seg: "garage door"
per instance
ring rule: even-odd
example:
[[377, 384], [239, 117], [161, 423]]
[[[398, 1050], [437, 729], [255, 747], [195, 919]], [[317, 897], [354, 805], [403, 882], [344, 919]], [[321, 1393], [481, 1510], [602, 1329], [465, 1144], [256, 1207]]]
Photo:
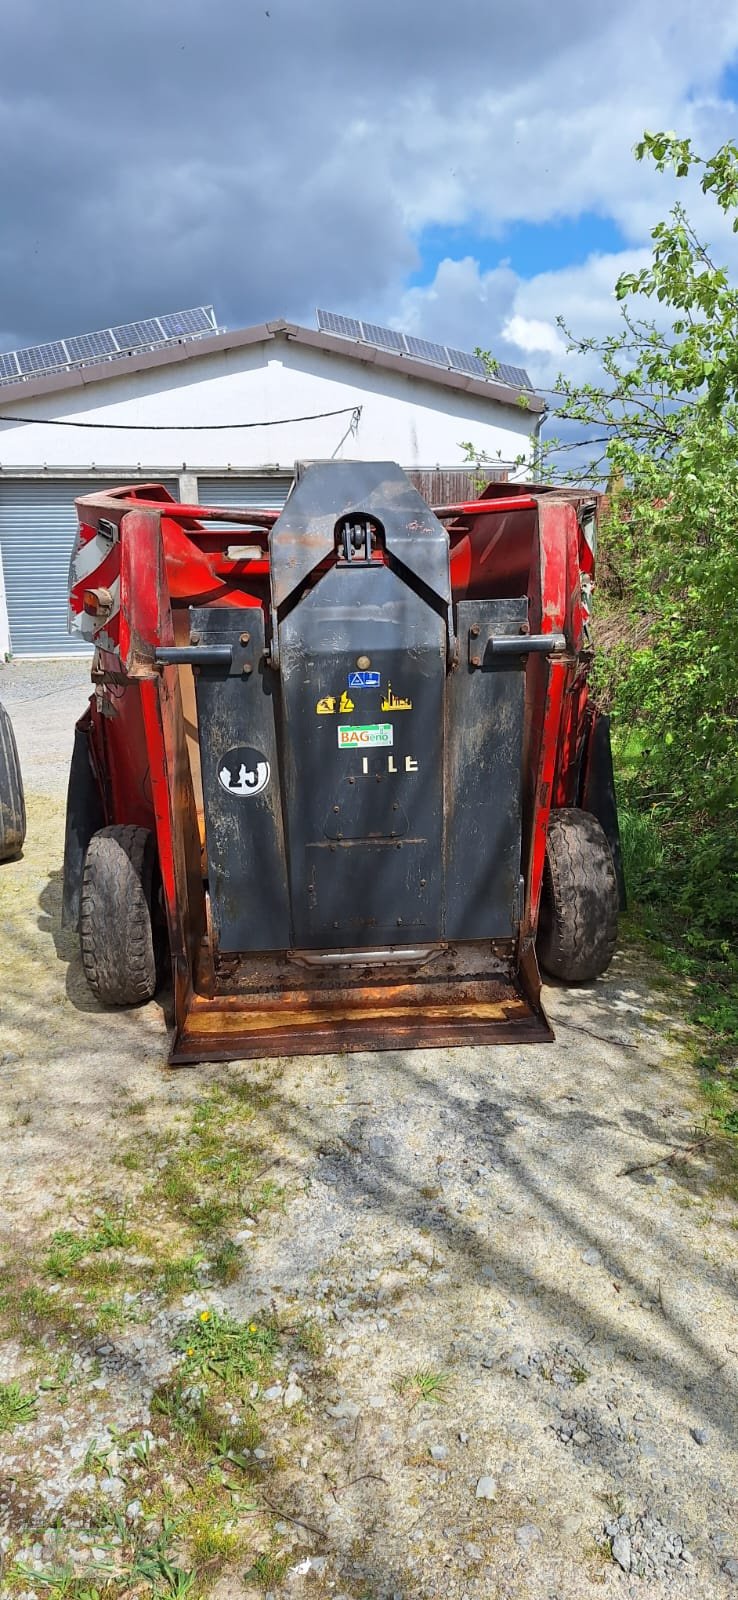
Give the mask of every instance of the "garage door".
[[[68, 571], [77, 525], [75, 498], [122, 483], [120, 476], [106, 481], [99, 479], [0, 482], [0, 541], [7, 599], [12, 653], [16, 655], [60, 655], [86, 652], [80, 637], [67, 632]], [[167, 482], [167, 487], [178, 498], [177, 480]]]
[[282, 509], [293, 480], [291, 475], [271, 475], [259, 477], [198, 477], [199, 501], [203, 506], [248, 507], [264, 509]]

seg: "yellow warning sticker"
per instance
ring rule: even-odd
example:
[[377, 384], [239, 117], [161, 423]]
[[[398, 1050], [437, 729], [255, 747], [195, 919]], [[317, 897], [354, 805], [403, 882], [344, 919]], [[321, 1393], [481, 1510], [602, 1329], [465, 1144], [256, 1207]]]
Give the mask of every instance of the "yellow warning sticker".
[[412, 708], [412, 700], [395, 695], [392, 690], [391, 683], [388, 682], [386, 692], [381, 703], [381, 710], [385, 712], [411, 710]]
[[334, 714], [338, 711], [343, 714], [352, 712], [355, 708], [354, 703], [348, 694], [344, 691], [339, 697], [331, 695], [325, 696], [319, 699], [316, 704], [315, 710], [317, 715], [327, 715]]

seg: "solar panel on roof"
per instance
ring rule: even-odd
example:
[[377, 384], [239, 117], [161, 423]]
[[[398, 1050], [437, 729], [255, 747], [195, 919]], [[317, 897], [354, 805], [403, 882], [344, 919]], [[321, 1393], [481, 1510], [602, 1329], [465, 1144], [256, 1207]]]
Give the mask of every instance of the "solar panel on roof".
[[213, 306], [208, 306], [167, 314], [158, 318], [151, 318], [22, 349], [0, 355], [0, 383], [12, 381], [19, 377], [28, 377], [108, 357], [119, 357], [137, 349], [164, 346], [175, 339], [196, 338], [202, 334], [216, 332], [217, 326]]
[[51, 342], [41, 345], [35, 346], [20, 350], [16, 352], [18, 363], [22, 373], [26, 375], [36, 374], [69, 364], [68, 359], [62, 342]]
[[391, 329], [379, 325], [363, 322], [361, 324], [363, 340], [371, 345], [397, 353], [404, 353], [403, 335]]
[[103, 358], [117, 353], [117, 346], [111, 334], [107, 329], [98, 332], [73, 336], [64, 340], [70, 361], [86, 361], [93, 360], [99, 357]]
[[205, 333], [211, 333], [215, 331], [215, 325], [214, 314], [211, 308], [202, 307], [175, 313], [162, 315], [157, 319], [167, 337], [183, 337]]
[[362, 339], [361, 325], [358, 320], [335, 313], [323, 311], [319, 309], [317, 313], [319, 331], [324, 331], [348, 338]]
[[445, 347], [427, 340], [410, 335], [405, 335], [404, 340], [407, 353], [415, 358], [426, 361], [445, 368], [449, 365]]
[[471, 353], [460, 351], [447, 346], [449, 364], [453, 370], [477, 377], [485, 377], [489, 375], [484, 363], [481, 358]]
[[154, 318], [112, 327], [110, 330], [120, 350], [127, 350], [164, 342], [162, 332]]
[[373, 347], [407, 355], [441, 368], [492, 381], [496, 378], [506, 385], [520, 389], [531, 389], [530, 379], [525, 369], [506, 363], [498, 363], [493, 371], [489, 370], [483, 359], [475, 354], [374, 324], [319, 309], [317, 313], [318, 329], [355, 340], [359, 339]]
[[495, 375], [503, 382], [513, 387], [530, 388], [530, 379], [525, 369], [505, 363], [498, 363]]

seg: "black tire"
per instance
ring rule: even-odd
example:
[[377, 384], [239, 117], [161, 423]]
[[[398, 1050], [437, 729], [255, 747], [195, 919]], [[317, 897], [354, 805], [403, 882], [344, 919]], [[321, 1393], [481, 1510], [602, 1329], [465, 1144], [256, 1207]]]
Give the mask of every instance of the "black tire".
[[616, 948], [619, 895], [616, 874], [611, 851], [602, 827], [593, 815], [583, 810], [563, 808], [550, 813], [537, 942], [540, 965], [551, 975], [570, 983], [591, 981], [607, 969]]
[[152, 918], [156, 856], [154, 838], [148, 830], [133, 826], [112, 825], [94, 832], [87, 849], [82, 879], [79, 928], [82, 963], [87, 982], [98, 999], [107, 1006], [131, 1006], [149, 1001], [156, 992], [158, 978], [154, 927]]
[[0, 861], [12, 860], [21, 854], [26, 832], [26, 818], [23, 785], [17, 747], [10, 718], [4, 707], [0, 703]]

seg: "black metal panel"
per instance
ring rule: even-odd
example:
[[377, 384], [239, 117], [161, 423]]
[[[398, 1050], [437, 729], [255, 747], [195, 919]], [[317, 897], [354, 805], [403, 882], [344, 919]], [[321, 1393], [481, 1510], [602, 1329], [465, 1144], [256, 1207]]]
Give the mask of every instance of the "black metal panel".
[[[429, 941], [442, 936], [443, 723], [446, 635], [444, 620], [396, 574], [381, 563], [335, 565], [300, 601], [279, 626], [279, 645], [283, 700], [283, 769], [294, 936], [298, 947], [326, 948]], [[380, 682], [351, 687], [350, 676], [361, 671], [362, 660]]]
[[457, 631], [461, 647], [461, 662], [448, 679], [446, 737], [446, 936], [451, 939], [510, 938], [516, 936], [520, 913], [521, 777], [525, 687], [524, 657], [496, 657], [486, 651], [477, 670], [467, 660], [465, 644], [472, 629], [480, 639], [518, 633], [527, 620], [527, 599], [460, 602], [457, 608]]
[[445, 604], [451, 599], [447, 533], [405, 474], [394, 462], [311, 462], [300, 469], [297, 482], [270, 535], [272, 599], [275, 609], [282, 606], [316, 567], [335, 550], [335, 524], [349, 512], [367, 513], [376, 517], [385, 529], [387, 550]]
[[216, 947], [225, 952], [285, 949], [291, 944], [275, 715], [278, 680], [265, 663], [264, 619], [260, 608], [192, 608], [192, 629], [199, 635], [204, 649], [230, 645], [233, 651], [231, 667], [205, 666], [195, 669], [195, 679], [205, 813], [208, 875]]
[[73, 749], [67, 794], [61, 922], [64, 928], [78, 929], [82, 877], [86, 852], [93, 834], [105, 825], [103, 802], [90, 759], [90, 714], [88, 710], [75, 728]]

